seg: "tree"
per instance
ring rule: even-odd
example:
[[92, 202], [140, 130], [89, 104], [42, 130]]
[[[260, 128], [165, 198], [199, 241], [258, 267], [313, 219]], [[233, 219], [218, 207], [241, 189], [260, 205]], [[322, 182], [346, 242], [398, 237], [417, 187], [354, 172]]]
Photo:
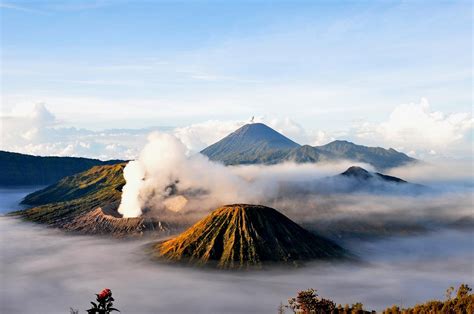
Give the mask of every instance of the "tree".
[[299, 291], [296, 298], [292, 298], [288, 301], [290, 310], [291, 308], [294, 313], [315, 314], [320, 314], [331, 313], [336, 310], [336, 305], [333, 301], [319, 297], [315, 289], [310, 289]]

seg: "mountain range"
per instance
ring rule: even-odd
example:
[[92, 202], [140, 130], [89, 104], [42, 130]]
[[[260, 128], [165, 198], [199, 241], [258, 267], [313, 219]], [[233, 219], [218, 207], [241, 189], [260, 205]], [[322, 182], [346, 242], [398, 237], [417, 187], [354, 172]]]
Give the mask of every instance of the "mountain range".
[[95, 159], [72, 157], [54, 157], [50, 156], [46, 157], [29, 155], [4, 151], [0, 151], [0, 186], [17, 186], [46, 185], [51, 184], [65, 177], [87, 170], [94, 166], [101, 165], [117, 164], [124, 161], [117, 160], [103, 161]]
[[253, 164], [274, 164], [289, 161], [300, 163], [344, 160], [348, 160], [370, 164], [378, 170], [383, 170], [408, 164], [417, 160], [393, 149], [386, 149], [379, 147], [369, 147], [355, 144], [347, 141], [337, 140], [321, 146], [300, 145], [262, 123], [252, 123], [243, 126], [219, 141], [202, 150], [201, 153], [206, 156], [211, 160], [224, 163], [226, 165]]

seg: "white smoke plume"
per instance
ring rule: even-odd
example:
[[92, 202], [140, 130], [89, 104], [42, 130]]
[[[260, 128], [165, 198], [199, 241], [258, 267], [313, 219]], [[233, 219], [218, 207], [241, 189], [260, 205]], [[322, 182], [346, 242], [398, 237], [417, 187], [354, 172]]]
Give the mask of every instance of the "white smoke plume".
[[144, 169], [142, 165], [139, 161], [130, 161], [127, 165], [124, 170], [124, 177], [127, 183], [123, 188], [122, 195], [122, 199], [118, 211], [122, 214], [124, 218], [132, 217], [136, 217], [141, 215], [141, 204], [139, 196], [142, 184], [145, 174]]
[[122, 201], [118, 211], [125, 217], [133, 217], [141, 215], [144, 208], [153, 209], [179, 211], [189, 204], [188, 199], [182, 195], [178, 195], [177, 190], [181, 194], [212, 194], [217, 202], [225, 202], [238, 201], [237, 196], [245, 194], [237, 188], [243, 185], [244, 179], [231, 173], [229, 169], [217, 163], [209, 162], [207, 158], [199, 154], [188, 157], [186, 146], [173, 135], [160, 133], [152, 133], [147, 144], [136, 161], [129, 163], [126, 168], [125, 173], [126, 184], [123, 190]]

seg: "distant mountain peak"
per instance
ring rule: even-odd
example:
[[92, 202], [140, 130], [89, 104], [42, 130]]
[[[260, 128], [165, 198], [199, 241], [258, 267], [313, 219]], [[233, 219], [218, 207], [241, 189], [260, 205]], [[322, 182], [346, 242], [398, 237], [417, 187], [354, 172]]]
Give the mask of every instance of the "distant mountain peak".
[[372, 177], [371, 173], [363, 168], [358, 166], [352, 166], [347, 169], [347, 170], [340, 174], [343, 176], [352, 177], [363, 179], [367, 179], [371, 177]]
[[242, 137], [246, 137], [250, 140], [257, 141], [262, 141], [274, 144], [280, 147], [284, 146], [293, 147], [299, 146], [299, 145], [282, 134], [273, 129], [265, 124], [261, 123], [249, 123], [241, 127], [225, 138], [238, 136]]
[[327, 144], [335, 143], [344, 144], [356, 145], [354, 143], [346, 140], [335, 140], [333, 141]]
[[372, 173], [359, 166], [352, 166], [347, 169], [347, 170], [340, 174], [340, 176], [350, 177], [351, 178], [355, 178], [361, 180], [377, 179], [388, 182], [397, 183], [408, 183], [404, 180], [396, 177], [383, 174], [378, 172]]
[[262, 123], [251, 123], [241, 127], [224, 138], [201, 151], [201, 153], [207, 156], [212, 160], [220, 161], [226, 164], [245, 163], [254, 163], [258, 160], [268, 158], [272, 158], [271, 153], [277, 151], [284, 151], [299, 147], [299, 145], [275, 130]]
[[259, 205], [239, 204], [233, 204], [219, 208], [174, 239], [159, 243], [155, 245], [156, 257], [171, 261], [180, 261], [198, 265], [214, 264], [219, 268], [234, 269], [259, 267], [268, 262], [293, 264], [298, 261], [313, 259], [322, 259], [341, 258], [347, 256], [343, 249], [329, 240], [316, 236], [295, 223], [275, 209]]

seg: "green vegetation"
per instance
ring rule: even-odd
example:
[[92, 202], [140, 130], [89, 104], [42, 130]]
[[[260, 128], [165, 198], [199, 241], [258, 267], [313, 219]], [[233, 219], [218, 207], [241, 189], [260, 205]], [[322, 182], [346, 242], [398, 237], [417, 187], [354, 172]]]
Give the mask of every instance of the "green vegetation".
[[79, 174], [68, 177], [61, 180], [55, 184], [29, 195], [25, 199], [25, 203], [31, 204], [33, 203], [42, 205], [25, 210], [12, 213], [14, 215], [18, 215], [29, 221], [38, 222], [58, 227], [62, 227], [69, 222], [78, 216], [94, 210], [100, 207], [105, 210], [118, 207], [121, 197], [121, 189], [125, 183], [123, 176], [123, 170], [125, 163], [112, 165], [96, 166]]
[[4, 151], [0, 151], [0, 182], [0, 186], [44, 185], [53, 183], [60, 179], [86, 170], [94, 166], [119, 163], [120, 161], [113, 160], [109, 161], [103, 161], [95, 159], [68, 157], [42, 157], [9, 152]]
[[118, 189], [120, 191], [125, 182], [122, 173], [125, 163], [108, 166], [97, 166], [81, 173], [64, 178], [54, 184], [43, 189], [27, 195], [22, 202], [23, 204], [38, 205], [68, 201], [80, 198], [106, 191], [112, 188]]
[[455, 287], [451, 287], [447, 289], [445, 301], [436, 300], [432, 300], [422, 304], [415, 305], [414, 307], [401, 309], [397, 306], [393, 306], [383, 311], [383, 314], [421, 314], [428, 313], [467, 314], [474, 313], [474, 294], [470, 293], [473, 290], [466, 284], [462, 284], [457, 290], [456, 294], [453, 298], [452, 293]]
[[283, 263], [297, 266], [300, 261], [315, 259], [333, 259], [349, 257], [348, 253], [336, 244], [324, 238], [315, 235], [304, 229], [274, 209], [268, 207], [256, 205], [236, 204], [219, 208], [174, 239], [159, 243], [154, 246], [156, 256], [166, 260], [187, 262], [196, 265], [203, 265], [210, 264], [219, 268], [230, 269], [261, 268], [264, 263]]
[[[449, 314], [465, 314], [474, 313], [474, 294], [471, 294], [472, 289], [466, 284], [461, 284], [457, 291], [456, 296], [452, 297], [453, 287], [450, 287], [447, 291], [445, 301], [435, 300], [429, 301], [423, 304], [418, 304], [413, 307], [401, 309], [395, 305], [383, 311], [382, 314], [432, 314], [440, 313]], [[376, 313], [372, 311], [365, 310], [362, 303], [357, 303], [350, 306], [346, 304], [345, 306], [335, 304], [332, 300], [322, 298], [317, 294], [315, 289], [306, 289], [298, 292], [297, 296], [289, 299], [287, 305], [280, 304], [278, 308], [278, 313], [284, 313], [285, 308], [290, 309], [293, 313], [312, 314], [355, 314]]]

